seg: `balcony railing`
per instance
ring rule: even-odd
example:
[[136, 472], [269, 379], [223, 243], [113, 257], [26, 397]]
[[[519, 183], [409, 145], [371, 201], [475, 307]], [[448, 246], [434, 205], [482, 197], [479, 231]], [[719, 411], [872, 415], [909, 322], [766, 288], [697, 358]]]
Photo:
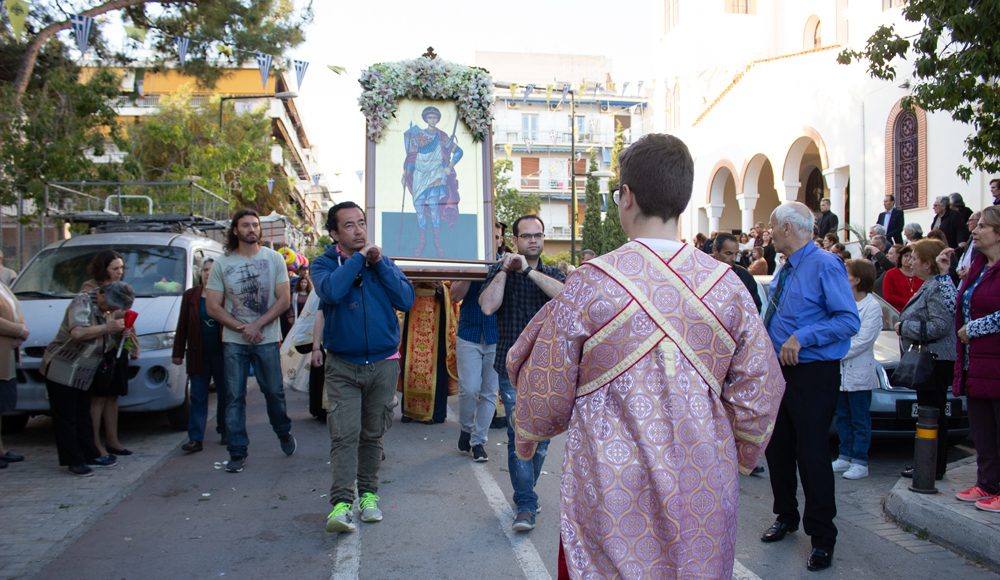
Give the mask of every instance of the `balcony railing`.
[[[494, 129], [495, 142], [499, 144], [523, 144], [529, 141], [535, 146], [570, 146], [572, 135], [567, 131], [535, 131], [525, 132], [515, 128], [498, 127]], [[615, 131], [591, 131], [576, 134], [576, 145], [601, 145], [610, 146], [615, 140]], [[632, 129], [625, 129], [623, 135], [625, 144], [630, 144], [632, 140]]]
[[[569, 193], [571, 190], [571, 183], [569, 178], [551, 179], [544, 179], [536, 177], [521, 177], [519, 181], [519, 189], [533, 192], [540, 191]], [[577, 191], [582, 193], [586, 185], [586, 177], [576, 177], [576, 183]]]

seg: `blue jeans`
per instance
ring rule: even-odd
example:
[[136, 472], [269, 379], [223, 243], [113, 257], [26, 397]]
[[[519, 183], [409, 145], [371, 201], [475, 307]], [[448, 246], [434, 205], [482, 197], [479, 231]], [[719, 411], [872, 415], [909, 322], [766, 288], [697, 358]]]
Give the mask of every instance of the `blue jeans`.
[[499, 375], [499, 388], [507, 419], [508, 451], [508, 468], [511, 481], [514, 492], [513, 499], [517, 512], [525, 512], [536, 513], [538, 506], [538, 498], [534, 488], [541, 471], [547, 452], [549, 441], [539, 442], [534, 457], [529, 461], [522, 460], [517, 457], [515, 447], [515, 435], [512, 427], [516, 396], [516, 390], [504, 373]]
[[250, 345], [224, 343], [224, 377], [228, 399], [226, 407], [226, 425], [228, 437], [228, 451], [232, 459], [246, 458], [249, 441], [246, 429], [246, 397], [248, 372], [252, 361], [255, 371], [255, 376], [261, 391], [265, 398], [268, 417], [275, 434], [281, 439], [290, 433], [291, 421], [287, 415], [284, 395], [278, 343]]
[[871, 439], [871, 427], [870, 408], [872, 397], [872, 390], [839, 392], [836, 411], [836, 428], [840, 442], [838, 458], [862, 465], [868, 466], [868, 455]]
[[202, 373], [190, 376], [191, 383], [190, 390], [190, 406], [188, 426], [188, 435], [190, 440], [200, 442], [204, 440], [208, 409], [209, 387], [210, 382], [214, 380], [217, 396], [217, 408], [216, 419], [218, 432], [224, 432], [226, 405], [227, 400], [224, 379], [224, 363], [221, 351], [213, 355], [203, 356], [203, 368]]
[[483, 342], [472, 342], [457, 337], [457, 368], [460, 385], [459, 400], [459, 421], [461, 430], [470, 433], [470, 445], [485, 445], [488, 440], [488, 430], [495, 413], [498, 388], [498, 374], [494, 368], [496, 345]]

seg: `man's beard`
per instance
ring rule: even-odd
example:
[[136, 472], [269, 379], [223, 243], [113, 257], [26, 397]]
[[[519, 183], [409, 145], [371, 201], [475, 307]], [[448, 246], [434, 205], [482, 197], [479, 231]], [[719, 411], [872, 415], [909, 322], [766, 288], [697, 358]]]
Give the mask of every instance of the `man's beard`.
[[256, 234], [251, 234], [247, 235], [237, 234], [237, 237], [240, 242], [248, 244], [257, 244], [259, 239]]

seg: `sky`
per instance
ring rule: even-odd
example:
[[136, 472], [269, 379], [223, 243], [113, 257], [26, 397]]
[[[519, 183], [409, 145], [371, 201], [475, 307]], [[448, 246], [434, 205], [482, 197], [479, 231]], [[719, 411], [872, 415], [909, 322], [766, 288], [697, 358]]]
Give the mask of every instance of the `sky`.
[[[365, 142], [365, 121], [356, 104], [361, 91], [357, 80], [361, 71], [374, 63], [418, 58], [431, 45], [440, 58], [462, 64], [474, 64], [476, 51], [559, 53], [605, 56], [613, 60], [613, 75], [615, 79], [652, 78], [651, 71], [643, 70], [657, 39], [656, 19], [648, 16], [659, 7], [659, 0], [511, 0], [489, 3], [472, 0], [427, 0], [423, 3], [398, 0], [363, 0], [359, 2], [338, 2], [326, 0], [314, 2], [315, 19], [306, 34], [306, 42], [288, 52], [288, 57], [311, 62], [296, 101], [320, 164], [319, 170], [331, 189], [345, 192], [337, 195], [337, 202], [346, 199], [363, 202], [363, 189], [356, 173], [364, 168]], [[343, 76], [329, 72], [326, 65], [346, 66]]]

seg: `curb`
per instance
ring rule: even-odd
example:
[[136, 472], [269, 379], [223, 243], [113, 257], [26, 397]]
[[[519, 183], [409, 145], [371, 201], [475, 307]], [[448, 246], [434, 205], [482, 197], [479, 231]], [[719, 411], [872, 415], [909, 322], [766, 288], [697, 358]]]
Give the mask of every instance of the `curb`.
[[897, 523], [925, 533], [930, 540], [996, 572], [1000, 572], [1000, 515], [978, 510], [972, 504], [960, 502], [953, 497], [955, 493], [966, 488], [976, 481], [976, 467], [975, 456], [951, 464], [945, 479], [937, 483], [939, 493], [931, 495], [914, 493], [909, 490], [910, 480], [903, 477], [897, 482], [884, 500], [883, 509], [886, 515]]

